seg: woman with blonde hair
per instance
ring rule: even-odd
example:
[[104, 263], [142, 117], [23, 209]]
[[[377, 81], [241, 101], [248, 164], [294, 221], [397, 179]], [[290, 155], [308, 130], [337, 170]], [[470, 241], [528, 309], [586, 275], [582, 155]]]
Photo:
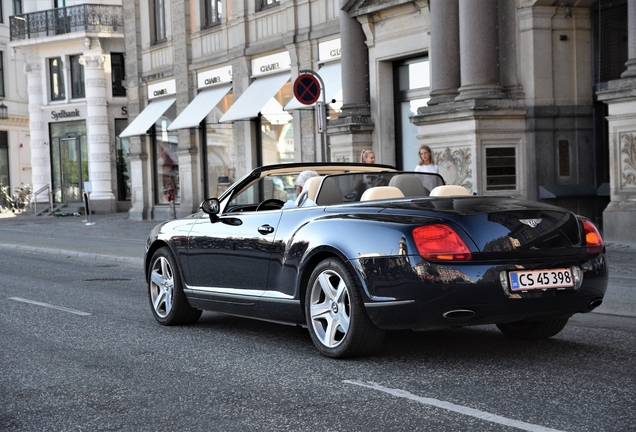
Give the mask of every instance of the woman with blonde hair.
[[438, 173], [438, 166], [434, 164], [433, 155], [430, 147], [426, 145], [422, 145], [419, 150], [419, 164], [415, 167], [415, 171], [421, 172], [432, 173]]
[[375, 162], [375, 156], [373, 151], [368, 149], [362, 150], [359, 162], [363, 163], [374, 164]]

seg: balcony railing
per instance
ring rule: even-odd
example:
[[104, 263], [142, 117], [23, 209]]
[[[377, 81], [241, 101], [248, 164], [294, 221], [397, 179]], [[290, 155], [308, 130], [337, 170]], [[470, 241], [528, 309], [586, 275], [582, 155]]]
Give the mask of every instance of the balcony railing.
[[59, 35], [82, 31], [104, 33], [123, 32], [123, 15], [121, 6], [107, 5], [84, 4], [80, 5], [12, 16], [10, 18], [10, 33], [11, 41], [24, 40], [42, 37]]

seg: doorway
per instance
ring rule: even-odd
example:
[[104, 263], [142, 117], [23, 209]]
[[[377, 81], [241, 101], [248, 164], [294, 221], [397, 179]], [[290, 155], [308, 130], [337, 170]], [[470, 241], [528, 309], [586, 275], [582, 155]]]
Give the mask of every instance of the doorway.
[[58, 137], [52, 139], [53, 165], [53, 188], [56, 202], [82, 202], [83, 183], [88, 180], [88, 163], [86, 141], [86, 136], [70, 136], [62, 138]]
[[50, 124], [52, 188], [55, 202], [61, 203], [82, 202], [84, 182], [89, 181], [88, 170], [88, 158], [86, 132], [86, 126], [84, 121], [67, 122]]

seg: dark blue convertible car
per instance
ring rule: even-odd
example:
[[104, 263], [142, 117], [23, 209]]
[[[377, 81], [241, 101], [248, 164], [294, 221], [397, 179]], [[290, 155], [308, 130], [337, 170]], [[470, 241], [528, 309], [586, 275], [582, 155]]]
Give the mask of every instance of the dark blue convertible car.
[[[315, 346], [327, 357], [342, 358], [369, 354], [380, 345], [387, 330], [400, 329], [428, 330], [494, 324], [508, 337], [527, 339], [549, 338], [560, 332], [573, 314], [589, 312], [601, 304], [608, 283], [604, 243], [592, 221], [555, 206], [512, 198], [470, 195], [462, 186], [446, 185], [439, 175], [397, 171], [388, 165], [326, 164], [288, 164], [258, 168], [234, 184], [218, 198], [205, 200], [197, 214], [158, 225], [147, 238], [145, 265], [151, 309], [157, 321], [165, 326], [194, 323], [204, 310], [307, 327]], [[296, 179], [303, 171], [314, 171], [297, 197]]]

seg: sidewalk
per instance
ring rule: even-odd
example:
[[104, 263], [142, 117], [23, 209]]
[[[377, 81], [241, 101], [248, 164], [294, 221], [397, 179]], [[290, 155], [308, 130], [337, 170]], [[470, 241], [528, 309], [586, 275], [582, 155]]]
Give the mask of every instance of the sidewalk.
[[[140, 221], [130, 220], [127, 213], [104, 214], [93, 215], [91, 219], [96, 224], [88, 226], [83, 222], [84, 216], [68, 216], [64, 217], [44, 216], [34, 216], [31, 211], [15, 215], [9, 212], [0, 213], [0, 251], [22, 250], [34, 253], [62, 255], [89, 259], [97, 263], [104, 262], [126, 263], [142, 268], [146, 235], [161, 221]], [[636, 275], [636, 245], [609, 243], [606, 245], [610, 274]]]
[[146, 237], [152, 228], [161, 221], [138, 221], [130, 220], [127, 213], [104, 214], [92, 215], [91, 219], [94, 225], [86, 225], [84, 216], [68, 216], [64, 217], [44, 216], [35, 216], [29, 211], [19, 214], [6, 212], [0, 213], [0, 251], [20, 250], [32, 253], [60, 255], [88, 259], [97, 263], [124, 263], [141, 269], [143, 265], [144, 249]]

